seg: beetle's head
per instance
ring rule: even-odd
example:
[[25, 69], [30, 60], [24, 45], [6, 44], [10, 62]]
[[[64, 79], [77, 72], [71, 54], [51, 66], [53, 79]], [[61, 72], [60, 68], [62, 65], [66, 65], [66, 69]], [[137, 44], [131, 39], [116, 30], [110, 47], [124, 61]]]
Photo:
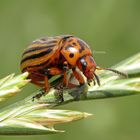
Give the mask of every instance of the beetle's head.
[[78, 67], [83, 73], [87, 79], [88, 84], [93, 81], [95, 74], [96, 67], [96, 63], [91, 55], [86, 55], [82, 57], [77, 61], [77, 65]]
[[114, 69], [108, 68], [103, 68], [97, 67], [96, 63], [91, 55], [86, 55], [82, 57], [77, 61], [77, 65], [80, 70], [80, 72], [81, 70], [87, 79], [87, 82], [90, 86], [90, 82], [94, 81], [94, 85], [95, 83], [94, 77], [96, 80], [98, 85], [100, 85], [100, 81], [98, 76], [96, 75], [95, 70], [106, 70], [111, 71], [119, 75], [122, 75], [123, 77], [127, 77], [127, 74], [124, 73]]

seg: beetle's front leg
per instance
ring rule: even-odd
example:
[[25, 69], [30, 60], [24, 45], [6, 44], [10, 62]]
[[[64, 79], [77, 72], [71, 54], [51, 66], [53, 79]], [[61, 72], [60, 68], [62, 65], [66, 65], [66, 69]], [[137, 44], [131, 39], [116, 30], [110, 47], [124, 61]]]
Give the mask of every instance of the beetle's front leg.
[[80, 72], [77, 71], [76, 68], [74, 68], [72, 69], [73, 73], [73, 74], [78, 81], [80, 85], [86, 84], [85, 83], [85, 81], [83, 77]]
[[68, 86], [68, 83], [67, 72], [69, 68], [68, 69], [68, 64], [66, 60], [63, 64], [63, 75], [64, 73], [63, 82], [63, 86], [66, 87]]

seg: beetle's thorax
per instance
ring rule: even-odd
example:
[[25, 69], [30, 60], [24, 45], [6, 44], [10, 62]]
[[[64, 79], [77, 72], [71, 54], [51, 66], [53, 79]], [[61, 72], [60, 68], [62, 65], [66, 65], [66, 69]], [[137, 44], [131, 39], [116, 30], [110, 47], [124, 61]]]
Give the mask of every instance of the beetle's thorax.
[[88, 45], [82, 40], [76, 37], [72, 37], [72, 36], [68, 38], [63, 41], [62, 45], [61, 54], [63, 55], [70, 65], [74, 66], [78, 65], [76, 63], [78, 59], [84, 56], [85, 55], [90, 55], [92, 54], [90, 49]]

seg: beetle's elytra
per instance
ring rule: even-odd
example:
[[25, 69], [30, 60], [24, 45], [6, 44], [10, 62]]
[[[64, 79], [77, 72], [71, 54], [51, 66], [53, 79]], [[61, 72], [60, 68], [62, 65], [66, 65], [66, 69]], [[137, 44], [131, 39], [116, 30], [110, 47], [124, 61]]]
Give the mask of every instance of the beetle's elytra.
[[[83, 73], [87, 80], [88, 84], [96, 79], [96, 80], [99, 86], [100, 85], [100, 81], [98, 77], [95, 72], [98, 69], [104, 69], [102, 68], [98, 68], [94, 59], [93, 58], [92, 53], [89, 46], [82, 40], [80, 38], [70, 35], [63, 35], [59, 36], [51, 37], [46, 37], [38, 39], [32, 42], [28, 47], [23, 53], [20, 67], [22, 72], [28, 71], [29, 73], [29, 79], [30, 77], [32, 83], [45, 89], [46, 93], [50, 88], [50, 85], [48, 81], [49, 78], [55, 75], [63, 75], [63, 86], [65, 86], [69, 87], [70, 83], [69, 84], [69, 80], [67, 77], [67, 71], [72, 70], [72, 74], [78, 81], [80, 85], [84, 85], [85, 81], [83, 77], [79, 71], [77, 71], [77, 68]], [[106, 68], [106, 70], [110, 70], [121, 75], [127, 76], [123, 73], [109, 68]]]

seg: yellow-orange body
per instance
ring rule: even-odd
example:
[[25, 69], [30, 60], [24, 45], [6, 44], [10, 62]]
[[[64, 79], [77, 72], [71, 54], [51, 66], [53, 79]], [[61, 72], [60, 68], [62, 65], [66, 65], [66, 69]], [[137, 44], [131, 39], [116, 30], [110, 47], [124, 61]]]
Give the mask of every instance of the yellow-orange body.
[[[54, 75], [61, 74], [65, 75], [66, 70], [64, 70], [64, 64], [67, 63], [67, 70], [72, 69], [73, 69], [74, 75], [78, 80], [80, 84], [84, 84], [84, 80], [82, 77], [80, 73], [78, 73], [75, 69], [77, 66], [79, 59], [83, 57], [84, 56], [91, 56], [92, 54], [90, 49], [86, 43], [80, 39], [76, 37], [69, 35], [63, 35], [65, 36], [47, 37], [41, 38], [36, 40], [32, 42], [29, 46], [24, 52], [22, 56], [21, 65], [21, 71], [23, 72], [28, 71], [29, 73], [29, 77], [32, 81], [31, 82], [39, 86], [44, 87], [45, 87], [47, 91], [49, 87], [48, 85], [49, 83], [47, 82], [45, 80], [45, 77], [49, 77]], [[95, 62], [92, 63], [96, 66]], [[65, 76], [65, 81], [67, 82]], [[49, 73], [49, 69], [51, 70]], [[67, 85], [67, 83], [64, 84]]]

